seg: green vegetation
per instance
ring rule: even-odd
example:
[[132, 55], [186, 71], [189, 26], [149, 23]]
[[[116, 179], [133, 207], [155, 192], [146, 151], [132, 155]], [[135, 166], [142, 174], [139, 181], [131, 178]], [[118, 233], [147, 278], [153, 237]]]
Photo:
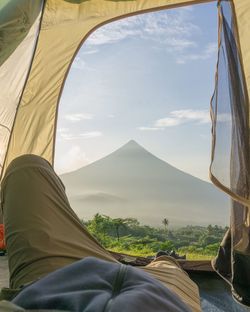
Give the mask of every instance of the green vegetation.
[[157, 228], [146, 225], [141, 225], [137, 219], [131, 218], [113, 218], [104, 215], [96, 214], [93, 219], [86, 222], [83, 222], [92, 235], [107, 249], [113, 251], [138, 256], [153, 256], [158, 250], [173, 250], [182, 255], [186, 254], [187, 259], [210, 259], [216, 255], [220, 243], [228, 227], [223, 228], [217, 225], [204, 227], [200, 226], [189, 226], [173, 229], [169, 229], [169, 220], [165, 218], [163, 220], [159, 220], [159, 225], [163, 224], [162, 228]]

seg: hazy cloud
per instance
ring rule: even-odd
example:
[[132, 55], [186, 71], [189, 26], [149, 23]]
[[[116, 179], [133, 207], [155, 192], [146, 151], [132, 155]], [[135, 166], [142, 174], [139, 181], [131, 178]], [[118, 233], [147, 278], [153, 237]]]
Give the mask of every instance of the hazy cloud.
[[78, 56], [76, 56], [72, 64], [72, 68], [81, 70], [85, 68], [86, 66], [86, 64], [84, 60], [83, 60]]
[[81, 133], [80, 136], [80, 137], [87, 138], [91, 138], [103, 136], [103, 133], [99, 131], [92, 131], [90, 132]]
[[85, 55], [89, 55], [94, 54], [99, 52], [99, 50], [97, 49], [93, 49], [91, 50], [87, 50], [81, 51], [81, 54]]
[[163, 128], [176, 126], [182, 124], [186, 123], [193, 122], [200, 124], [209, 123], [210, 121], [210, 115], [208, 110], [197, 110], [187, 109], [185, 110], [179, 110], [173, 111], [168, 114], [170, 115], [164, 118], [160, 119], [158, 119], [155, 123], [155, 127]]
[[95, 46], [113, 43], [129, 38], [141, 38], [147, 40], [151, 40], [156, 42], [170, 52], [177, 51], [182, 51], [185, 49], [196, 46], [196, 44], [192, 39], [193, 35], [201, 32], [200, 28], [192, 22], [192, 10], [188, 10], [181, 8], [173, 12], [163, 12], [158, 14], [152, 13], [126, 18], [106, 25], [97, 30], [87, 39], [86, 44], [88, 46]]
[[210, 141], [211, 138], [212, 137], [204, 134], [200, 134], [199, 137], [205, 140], [209, 139]]
[[73, 114], [66, 114], [64, 117], [64, 119], [68, 120], [72, 122], [77, 122], [83, 120], [89, 120], [93, 119], [93, 115], [88, 113], [77, 113]]
[[[93, 54], [99, 51], [96, 47], [106, 44], [116, 43], [126, 39], [137, 38], [153, 41], [159, 47], [174, 55], [178, 64], [184, 64], [189, 61], [201, 60], [205, 60], [211, 57], [217, 50], [217, 43], [209, 43], [202, 51], [202, 48], [198, 47], [196, 36], [202, 33], [201, 29], [193, 21], [192, 9], [180, 8], [178, 10], [172, 11], [167, 11], [156, 14], [157, 13], [150, 13], [131, 17], [123, 19], [110, 23], [99, 28], [93, 33], [90, 35], [85, 44], [86, 49], [80, 52], [83, 55]], [[80, 56], [76, 56], [74, 61], [72, 67], [80, 70], [87, 69], [86, 63]], [[191, 52], [194, 48], [196, 52]]]
[[162, 128], [154, 127], [137, 127], [138, 130], [143, 131], [155, 131], [164, 130]]
[[[145, 126], [137, 127], [137, 130], [144, 131], [156, 131], [163, 130], [168, 127], [172, 127], [177, 126], [183, 124], [190, 123], [203, 124], [210, 123], [210, 114], [208, 110], [198, 110], [186, 109], [184, 110], [176, 110], [169, 113], [168, 116], [159, 119], [154, 122], [153, 126]], [[226, 116], [220, 117], [222, 120], [222, 118], [226, 119]]]
[[204, 50], [199, 53], [192, 53], [179, 56], [176, 60], [177, 63], [180, 64], [184, 64], [188, 61], [205, 60], [210, 58], [213, 57], [214, 54], [217, 53], [218, 48], [218, 44], [216, 43], [208, 43]]
[[64, 172], [69, 172], [77, 169], [86, 165], [90, 163], [90, 161], [86, 155], [86, 153], [82, 150], [80, 146], [76, 145], [74, 145], [65, 153], [56, 158], [58, 159], [57, 160], [55, 164], [55, 169], [60, 175]]
[[59, 133], [65, 133], [69, 131], [69, 128], [58, 128], [57, 131]]
[[70, 133], [69, 129], [67, 128], [62, 128], [58, 129], [58, 135], [59, 135], [58, 139], [65, 140], [74, 140], [83, 138], [86, 139], [94, 138], [98, 137], [103, 136], [103, 133], [100, 131], [95, 131], [85, 132], [77, 134]]
[[73, 140], [78, 138], [79, 137], [72, 134], [71, 133], [63, 132], [64, 133], [60, 133], [60, 139], [63, 140]]

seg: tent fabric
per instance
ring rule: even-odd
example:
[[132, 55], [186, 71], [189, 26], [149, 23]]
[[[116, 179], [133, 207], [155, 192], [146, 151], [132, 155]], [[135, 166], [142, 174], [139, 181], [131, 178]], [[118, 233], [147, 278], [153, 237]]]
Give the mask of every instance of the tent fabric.
[[0, 51], [1, 51], [0, 58], [0, 65], [2, 65], [7, 58], [13, 53], [17, 47], [24, 39], [37, 18], [41, 10], [41, 1], [30, 2], [29, 0], [1, 0], [0, 7], [0, 28], [1, 32]]
[[236, 200], [246, 205], [250, 205], [249, 192], [249, 178], [250, 174], [249, 153], [249, 105], [248, 94], [241, 54], [240, 46], [237, 37], [236, 21], [234, 19], [233, 7], [231, 2], [227, 0], [222, 0], [220, 7], [220, 47], [218, 56], [217, 77], [215, 91], [211, 104], [212, 108], [213, 132], [212, 163], [210, 168], [212, 181], [232, 196]]
[[215, 269], [231, 283], [233, 294], [236, 299], [245, 304], [250, 305], [250, 233], [249, 196], [250, 188], [249, 184], [250, 180], [249, 129], [249, 105], [241, 55], [240, 45], [238, 41], [238, 36], [234, 16], [234, 8], [230, 2], [225, 0], [220, 3], [219, 9], [220, 23], [220, 36], [218, 60], [216, 87], [214, 95], [211, 102], [213, 126], [213, 145], [211, 171], [211, 178], [214, 183], [229, 193], [232, 197], [231, 226], [224, 239], [218, 255], [213, 264]]
[[34, 52], [35, 45], [38, 35], [39, 25], [41, 17], [42, 1], [36, 1], [33, 7], [30, 2], [31, 1], [23, 0], [21, 1], [11, 1], [1, 2], [0, 9], [0, 64], [2, 63], [0, 70], [0, 148], [0, 167], [2, 168], [3, 163], [16, 113], [16, 110], [22, 94], [26, 78], [28, 74]]
[[[209, 2], [210, 0], [52, 0], [2, 0], [0, 4], [0, 147], [0, 161], [2, 176], [9, 163], [18, 156], [25, 154], [35, 154], [43, 157], [53, 164], [56, 133], [56, 126], [58, 106], [65, 80], [76, 53], [89, 35], [97, 28], [109, 22], [132, 15], [181, 6]], [[249, 136], [250, 50], [249, 41], [250, 19], [250, 0], [219, 0], [219, 47], [215, 91], [211, 102], [212, 132], [212, 146], [211, 179], [213, 183], [232, 197], [232, 218], [230, 230], [224, 241], [228, 247], [232, 241], [232, 251], [222, 245], [215, 266], [221, 274], [226, 273], [240, 301], [248, 303], [249, 299], [240, 286], [249, 284], [250, 278], [245, 273], [249, 262], [250, 190], [250, 143]], [[221, 272], [219, 263], [225, 263]], [[226, 262], [221, 260], [226, 256]]]

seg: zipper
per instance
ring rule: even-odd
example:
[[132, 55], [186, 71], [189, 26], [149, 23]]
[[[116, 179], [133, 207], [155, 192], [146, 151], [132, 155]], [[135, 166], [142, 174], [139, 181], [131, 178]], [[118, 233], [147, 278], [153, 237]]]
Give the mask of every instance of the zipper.
[[127, 271], [127, 265], [125, 265], [121, 264], [119, 270], [117, 274], [113, 285], [112, 294], [111, 298], [107, 301], [107, 304], [106, 304], [104, 309], [103, 312], [109, 312], [111, 308], [113, 301], [114, 298], [120, 293], [124, 279], [125, 275]]

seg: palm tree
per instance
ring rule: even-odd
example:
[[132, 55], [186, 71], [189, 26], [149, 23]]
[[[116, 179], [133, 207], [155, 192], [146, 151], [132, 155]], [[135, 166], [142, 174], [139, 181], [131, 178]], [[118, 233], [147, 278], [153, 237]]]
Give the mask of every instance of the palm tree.
[[162, 224], [163, 224], [165, 228], [165, 232], [167, 232], [167, 228], [169, 224], [169, 220], [165, 218], [162, 220]]

